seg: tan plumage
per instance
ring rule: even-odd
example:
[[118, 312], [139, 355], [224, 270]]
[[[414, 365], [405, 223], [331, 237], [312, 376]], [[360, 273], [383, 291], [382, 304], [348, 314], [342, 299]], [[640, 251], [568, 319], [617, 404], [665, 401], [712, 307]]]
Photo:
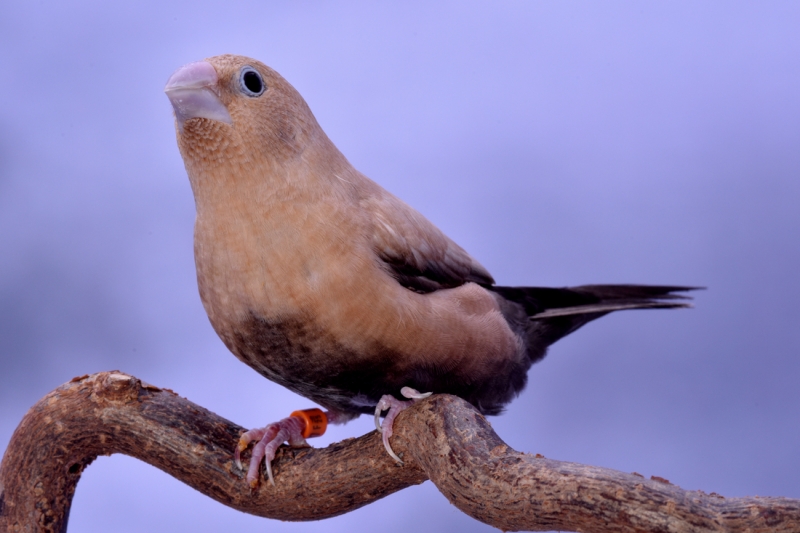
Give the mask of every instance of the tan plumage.
[[[247, 352], [255, 317], [267, 321], [302, 323], [307, 330], [322, 332], [350, 356], [356, 353], [363, 363], [391, 352], [393, 361], [378, 364], [391, 375], [402, 375], [417, 367], [430, 367], [431, 371], [455, 371], [469, 380], [479, 380], [510, 355], [521, 355], [520, 343], [503, 318], [493, 294], [472, 283], [426, 294], [411, 291], [396, 282], [381, 261], [404, 262], [421, 271], [431, 264], [461, 279], [492, 280], [487, 271], [425, 218], [354, 169], [323, 132], [299, 94], [275, 72], [257, 61], [231, 56], [209, 59], [219, 75], [219, 99], [229, 110], [234, 126], [205, 119], [189, 120], [177, 140], [193, 187], [197, 208], [195, 252], [201, 298], [216, 331], [235, 354], [271, 378], [287, 366], [259, 360]], [[236, 93], [237, 71], [246, 64], [255, 67], [264, 77], [270, 99], [249, 98]], [[359, 363], [348, 360], [329, 360], [345, 353], [338, 349], [318, 354], [326, 359], [305, 363], [292, 362], [304, 376], [313, 376], [329, 365], [335, 368]], [[347, 406], [305, 390], [297, 390], [326, 407], [342, 409]]]
[[670, 301], [681, 287], [601, 286], [554, 289], [496, 287], [486, 269], [421, 215], [353, 168], [321, 129], [302, 97], [280, 75], [256, 60], [226, 54], [185, 66], [174, 74], [165, 88], [176, 110], [178, 141], [196, 200], [195, 254], [200, 295], [213, 327], [233, 353], [262, 374], [334, 411], [354, 414], [372, 411], [382, 394], [398, 392], [406, 384], [421, 390], [459, 394], [486, 413], [495, 414], [524, 387], [529, 366], [543, 357], [548, 345], [589, 321], [615, 309], [684, 306]]

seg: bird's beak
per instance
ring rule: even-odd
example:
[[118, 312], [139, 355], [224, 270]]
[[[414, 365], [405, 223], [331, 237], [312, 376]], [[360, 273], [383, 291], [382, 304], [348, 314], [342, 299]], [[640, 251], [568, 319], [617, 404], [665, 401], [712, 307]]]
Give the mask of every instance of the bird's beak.
[[182, 132], [185, 121], [193, 118], [204, 118], [232, 124], [232, 119], [225, 105], [221, 102], [217, 93], [218, 76], [213, 66], [205, 61], [199, 61], [182, 66], [172, 74], [167, 83], [164, 90], [173, 107], [178, 124]]

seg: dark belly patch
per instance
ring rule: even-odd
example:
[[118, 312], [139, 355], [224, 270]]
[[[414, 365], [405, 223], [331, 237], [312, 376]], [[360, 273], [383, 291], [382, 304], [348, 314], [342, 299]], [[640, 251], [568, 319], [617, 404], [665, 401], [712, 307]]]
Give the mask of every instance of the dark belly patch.
[[220, 335], [234, 354], [265, 377], [329, 409], [354, 413], [371, 413], [382, 394], [392, 394], [399, 397], [399, 391], [404, 386], [410, 386], [422, 392], [447, 393], [459, 396], [473, 404], [484, 414], [498, 414], [506, 404], [521, 391], [525, 384], [530, 361], [507, 360], [498, 364], [483, 376], [463, 376], [453, 373], [438, 372], [434, 364], [411, 368], [402, 364], [404, 356], [375, 343], [363, 353], [357, 352], [334, 339], [330, 334], [315, 326], [313, 321], [296, 318], [269, 320], [252, 314], [233, 331]]
[[325, 407], [347, 412], [371, 412], [381, 395], [387, 393], [399, 378], [396, 367], [397, 355], [377, 346], [366, 354], [359, 354], [338, 342], [329, 334], [314, 326], [311, 321], [294, 318], [275, 320], [268, 320], [251, 313], [249, 319], [241, 323], [229, 337], [231, 341], [229, 347], [234, 354], [265, 377]]

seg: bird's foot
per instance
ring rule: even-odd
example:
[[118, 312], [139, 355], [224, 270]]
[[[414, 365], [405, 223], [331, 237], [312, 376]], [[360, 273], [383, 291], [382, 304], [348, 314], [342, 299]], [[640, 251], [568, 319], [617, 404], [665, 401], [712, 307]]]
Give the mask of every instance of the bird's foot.
[[[404, 397], [409, 398], [409, 401], [398, 400], [394, 396], [388, 395], [383, 395], [376, 406], [375, 413], [375, 424], [377, 429], [382, 435], [382, 441], [385, 448], [389, 455], [399, 463], [403, 465], [403, 461], [395, 453], [392, 449], [389, 440], [393, 432], [393, 422], [399, 413], [412, 405], [417, 400], [425, 398], [431, 395], [431, 392], [425, 393], [421, 393], [410, 387], [403, 387], [400, 392]], [[381, 412], [389, 410], [385, 416], [382, 423], [380, 421]]]
[[[295, 411], [289, 417], [261, 428], [253, 429], [241, 435], [234, 454], [236, 464], [239, 469], [243, 469], [240, 456], [252, 441], [258, 441], [253, 449], [246, 478], [252, 488], [257, 487], [259, 468], [262, 460], [265, 460], [268, 477], [271, 484], [275, 486], [271, 463], [275, 456], [278, 448], [283, 442], [288, 442], [291, 447], [308, 447], [306, 438], [322, 435], [325, 431], [328, 421], [328, 416], [319, 409], [310, 409], [301, 411]], [[342, 423], [333, 419], [332, 423]]]
[[291, 416], [261, 428], [250, 430], [241, 435], [235, 451], [234, 456], [237, 466], [241, 469], [243, 468], [240, 457], [241, 452], [247, 448], [250, 442], [257, 441], [253, 448], [246, 479], [252, 488], [256, 487], [258, 483], [259, 468], [262, 460], [265, 460], [268, 477], [271, 484], [275, 485], [271, 464], [280, 445], [288, 441], [291, 447], [309, 446], [302, 434], [305, 425], [303, 420], [295, 416]]

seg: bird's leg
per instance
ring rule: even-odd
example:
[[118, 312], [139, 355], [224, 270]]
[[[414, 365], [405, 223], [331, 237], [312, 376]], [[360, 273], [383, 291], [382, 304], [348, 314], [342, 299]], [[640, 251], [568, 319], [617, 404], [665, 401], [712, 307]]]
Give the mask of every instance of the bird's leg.
[[352, 419], [353, 415], [336, 411], [323, 412], [319, 408], [293, 412], [289, 417], [263, 427], [250, 430], [241, 435], [234, 454], [235, 462], [239, 469], [243, 469], [241, 461], [241, 452], [245, 450], [251, 442], [257, 441], [253, 449], [246, 478], [247, 482], [254, 488], [257, 486], [259, 469], [262, 460], [265, 460], [268, 477], [271, 484], [275, 486], [271, 465], [279, 446], [287, 441], [291, 447], [308, 447], [306, 438], [321, 436], [325, 431], [328, 424], [342, 424]]
[[[375, 424], [377, 429], [382, 435], [382, 441], [386, 450], [391, 457], [401, 464], [404, 462], [395, 454], [390, 445], [389, 440], [393, 432], [392, 428], [394, 420], [400, 412], [411, 406], [417, 400], [425, 398], [431, 395], [431, 392], [425, 393], [421, 393], [410, 387], [403, 387], [400, 392], [404, 397], [409, 398], [409, 401], [398, 400], [394, 396], [388, 395], [382, 396], [377, 405], [375, 411]], [[381, 412], [389, 410], [381, 424], [380, 420]]]

